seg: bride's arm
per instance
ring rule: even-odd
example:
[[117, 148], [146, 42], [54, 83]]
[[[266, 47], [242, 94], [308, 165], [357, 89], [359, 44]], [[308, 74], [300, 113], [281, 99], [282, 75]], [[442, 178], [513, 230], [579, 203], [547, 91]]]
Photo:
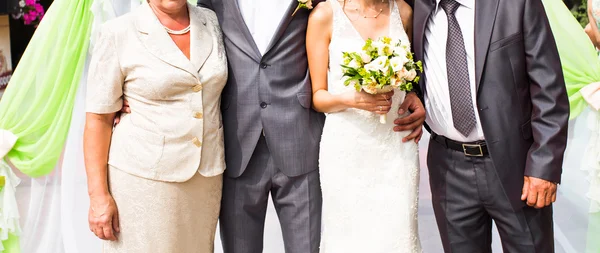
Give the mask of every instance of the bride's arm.
[[319, 5], [311, 12], [308, 22], [306, 41], [306, 47], [308, 59], [310, 76], [311, 77], [313, 97], [313, 105], [314, 109], [320, 112], [335, 112], [345, 110], [348, 106], [342, 97], [333, 95], [328, 92], [328, 83], [329, 47], [332, 32], [333, 12], [331, 6], [327, 1]]
[[312, 85], [313, 99], [313, 107], [316, 111], [328, 113], [343, 111], [349, 108], [355, 108], [374, 112], [380, 114], [386, 114], [391, 108], [390, 98], [394, 94], [390, 93], [381, 95], [370, 95], [363, 92], [350, 92], [334, 95], [328, 92], [329, 46], [332, 34], [333, 12], [331, 6], [328, 2], [323, 2], [316, 7], [311, 13], [308, 23], [306, 39], [307, 54]]

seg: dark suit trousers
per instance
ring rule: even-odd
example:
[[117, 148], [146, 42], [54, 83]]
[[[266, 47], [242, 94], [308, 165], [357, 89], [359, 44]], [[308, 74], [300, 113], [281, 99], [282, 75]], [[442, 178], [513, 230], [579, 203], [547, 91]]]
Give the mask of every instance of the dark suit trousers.
[[554, 251], [552, 207], [537, 209], [524, 205], [517, 208], [512, 207], [490, 157], [467, 157], [461, 152], [448, 149], [432, 139], [430, 141], [427, 162], [429, 170], [433, 206], [445, 253], [491, 253], [492, 221], [496, 224], [500, 235], [504, 252], [509, 253], [550, 253]]
[[223, 193], [220, 218], [221, 237], [225, 253], [261, 253], [263, 249], [264, 224], [268, 202], [269, 192], [271, 194], [281, 225], [286, 253], [318, 253], [320, 241], [321, 215], [322, 198], [318, 170], [296, 177], [289, 177], [285, 175], [275, 166], [265, 139], [262, 135], [246, 169], [240, 177], [235, 178], [224, 176]]

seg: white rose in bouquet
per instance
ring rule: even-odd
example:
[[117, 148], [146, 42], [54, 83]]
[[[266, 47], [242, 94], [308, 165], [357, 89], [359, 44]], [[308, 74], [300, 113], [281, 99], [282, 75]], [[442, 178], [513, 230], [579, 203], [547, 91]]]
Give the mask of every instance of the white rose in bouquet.
[[373, 94], [377, 94], [378, 91], [377, 86], [377, 81], [375, 80], [376, 79], [372, 77], [368, 79], [364, 79], [362, 84], [362, 88], [366, 93]]
[[390, 60], [390, 66], [391, 66], [393, 71], [397, 73], [404, 69], [404, 65], [406, 64], [408, 60], [406, 57], [396, 56], [397, 57], [392, 57]]
[[352, 60], [348, 65], [348, 67], [353, 68], [358, 68], [362, 65], [360, 64], [355, 60]]
[[373, 65], [368, 68], [365, 66], [366, 69], [370, 71], [374, 71], [387, 72], [388, 68], [388, 57], [386, 56], [380, 56], [367, 65]]
[[375, 62], [371, 62], [371, 63], [365, 65], [364, 67], [366, 71], [372, 71], [370, 72], [377, 71], [378, 71], [378, 67]]
[[410, 54], [410, 44], [406, 44], [405, 42], [401, 42], [401, 43], [396, 45], [393, 49], [393, 53], [396, 55], [406, 56], [409, 52]]
[[372, 61], [372, 57], [366, 52], [363, 50], [362, 49], [359, 53], [360, 56], [363, 62], [363, 63], [367, 64], [365, 63], [370, 63]]
[[377, 54], [381, 56], [390, 56], [394, 53], [392, 48], [391, 45], [382, 41], [378, 41], [373, 43], [373, 48], [374, 46], [377, 51]]
[[413, 81], [416, 78], [417, 74], [415, 69], [411, 69], [409, 72], [408, 70], [405, 76], [404, 75], [405, 80], [409, 81]]

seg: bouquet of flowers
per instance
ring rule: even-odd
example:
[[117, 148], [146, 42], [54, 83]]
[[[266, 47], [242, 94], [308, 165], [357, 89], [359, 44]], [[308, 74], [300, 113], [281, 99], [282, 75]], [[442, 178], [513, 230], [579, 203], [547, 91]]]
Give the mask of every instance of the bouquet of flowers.
[[18, 19], [22, 18], [25, 25], [37, 25], [42, 19], [45, 13], [43, 6], [39, 2], [39, 0], [20, 0], [19, 3], [20, 10], [17, 14], [13, 14], [13, 18]]
[[[417, 71], [422, 72], [422, 63], [413, 61], [413, 55], [410, 50], [410, 43], [402, 41], [393, 41], [388, 37], [383, 37], [376, 41], [368, 39], [360, 52], [343, 52], [343, 63], [342, 67], [343, 71], [344, 85], [348, 86], [351, 85], [359, 92], [362, 90], [370, 94], [377, 94], [388, 93], [395, 89], [403, 91], [410, 91], [413, 87], [413, 83], [418, 83], [419, 79]], [[382, 124], [386, 123], [386, 115], [381, 115], [380, 120]]]

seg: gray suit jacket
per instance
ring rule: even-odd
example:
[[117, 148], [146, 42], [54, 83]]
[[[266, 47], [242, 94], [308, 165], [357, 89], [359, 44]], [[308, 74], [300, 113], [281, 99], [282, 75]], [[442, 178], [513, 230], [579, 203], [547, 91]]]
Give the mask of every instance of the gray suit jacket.
[[[569, 111], [569, 104], [559, 57], [553, 36], [541, 0], [484, 0], [475, 5], [475, 60], [476, 80], [478, 88], [477, 101], [478, 111], [490, 153], [507, 195], [515, 208], [525, 205], [520, 199], [524, 175], [548, 180], [554, 182], [560, 182], [564, 150], [566, 146]], [[414, 10], [414, 45], [416, 58], [423, 60], [425, 25], [435, 6], [435, 0], [416, 0]], [[426, 76], [421, 80], [420, 87], [423, 92], [427, 92]]]
[[312, 94], [305, 45], [305, 37], [309, 10], [300, 10], [292, 18], [292, 14], [298, 3], [296, 0], [281, 0], [291, 2], [287, 12], [282, 20], [273, 20], [281, 23], [263, 57], [258, 50], [240, 12], [237, 0], [198, 0], [199, 5], [214, 10], [218, 17], [224, 36], [224, 41], [229, 62], [229, 77], [222, 96], [222, 108], [225, 137], [226, 175], [233, 177], [240, 176], [246, 168], [264, 128], [269, 149], [276, 165], [286, 176], [298, 176], [312, 171], [318, 168], [319, 144], [325, 117], [311, 108]]

